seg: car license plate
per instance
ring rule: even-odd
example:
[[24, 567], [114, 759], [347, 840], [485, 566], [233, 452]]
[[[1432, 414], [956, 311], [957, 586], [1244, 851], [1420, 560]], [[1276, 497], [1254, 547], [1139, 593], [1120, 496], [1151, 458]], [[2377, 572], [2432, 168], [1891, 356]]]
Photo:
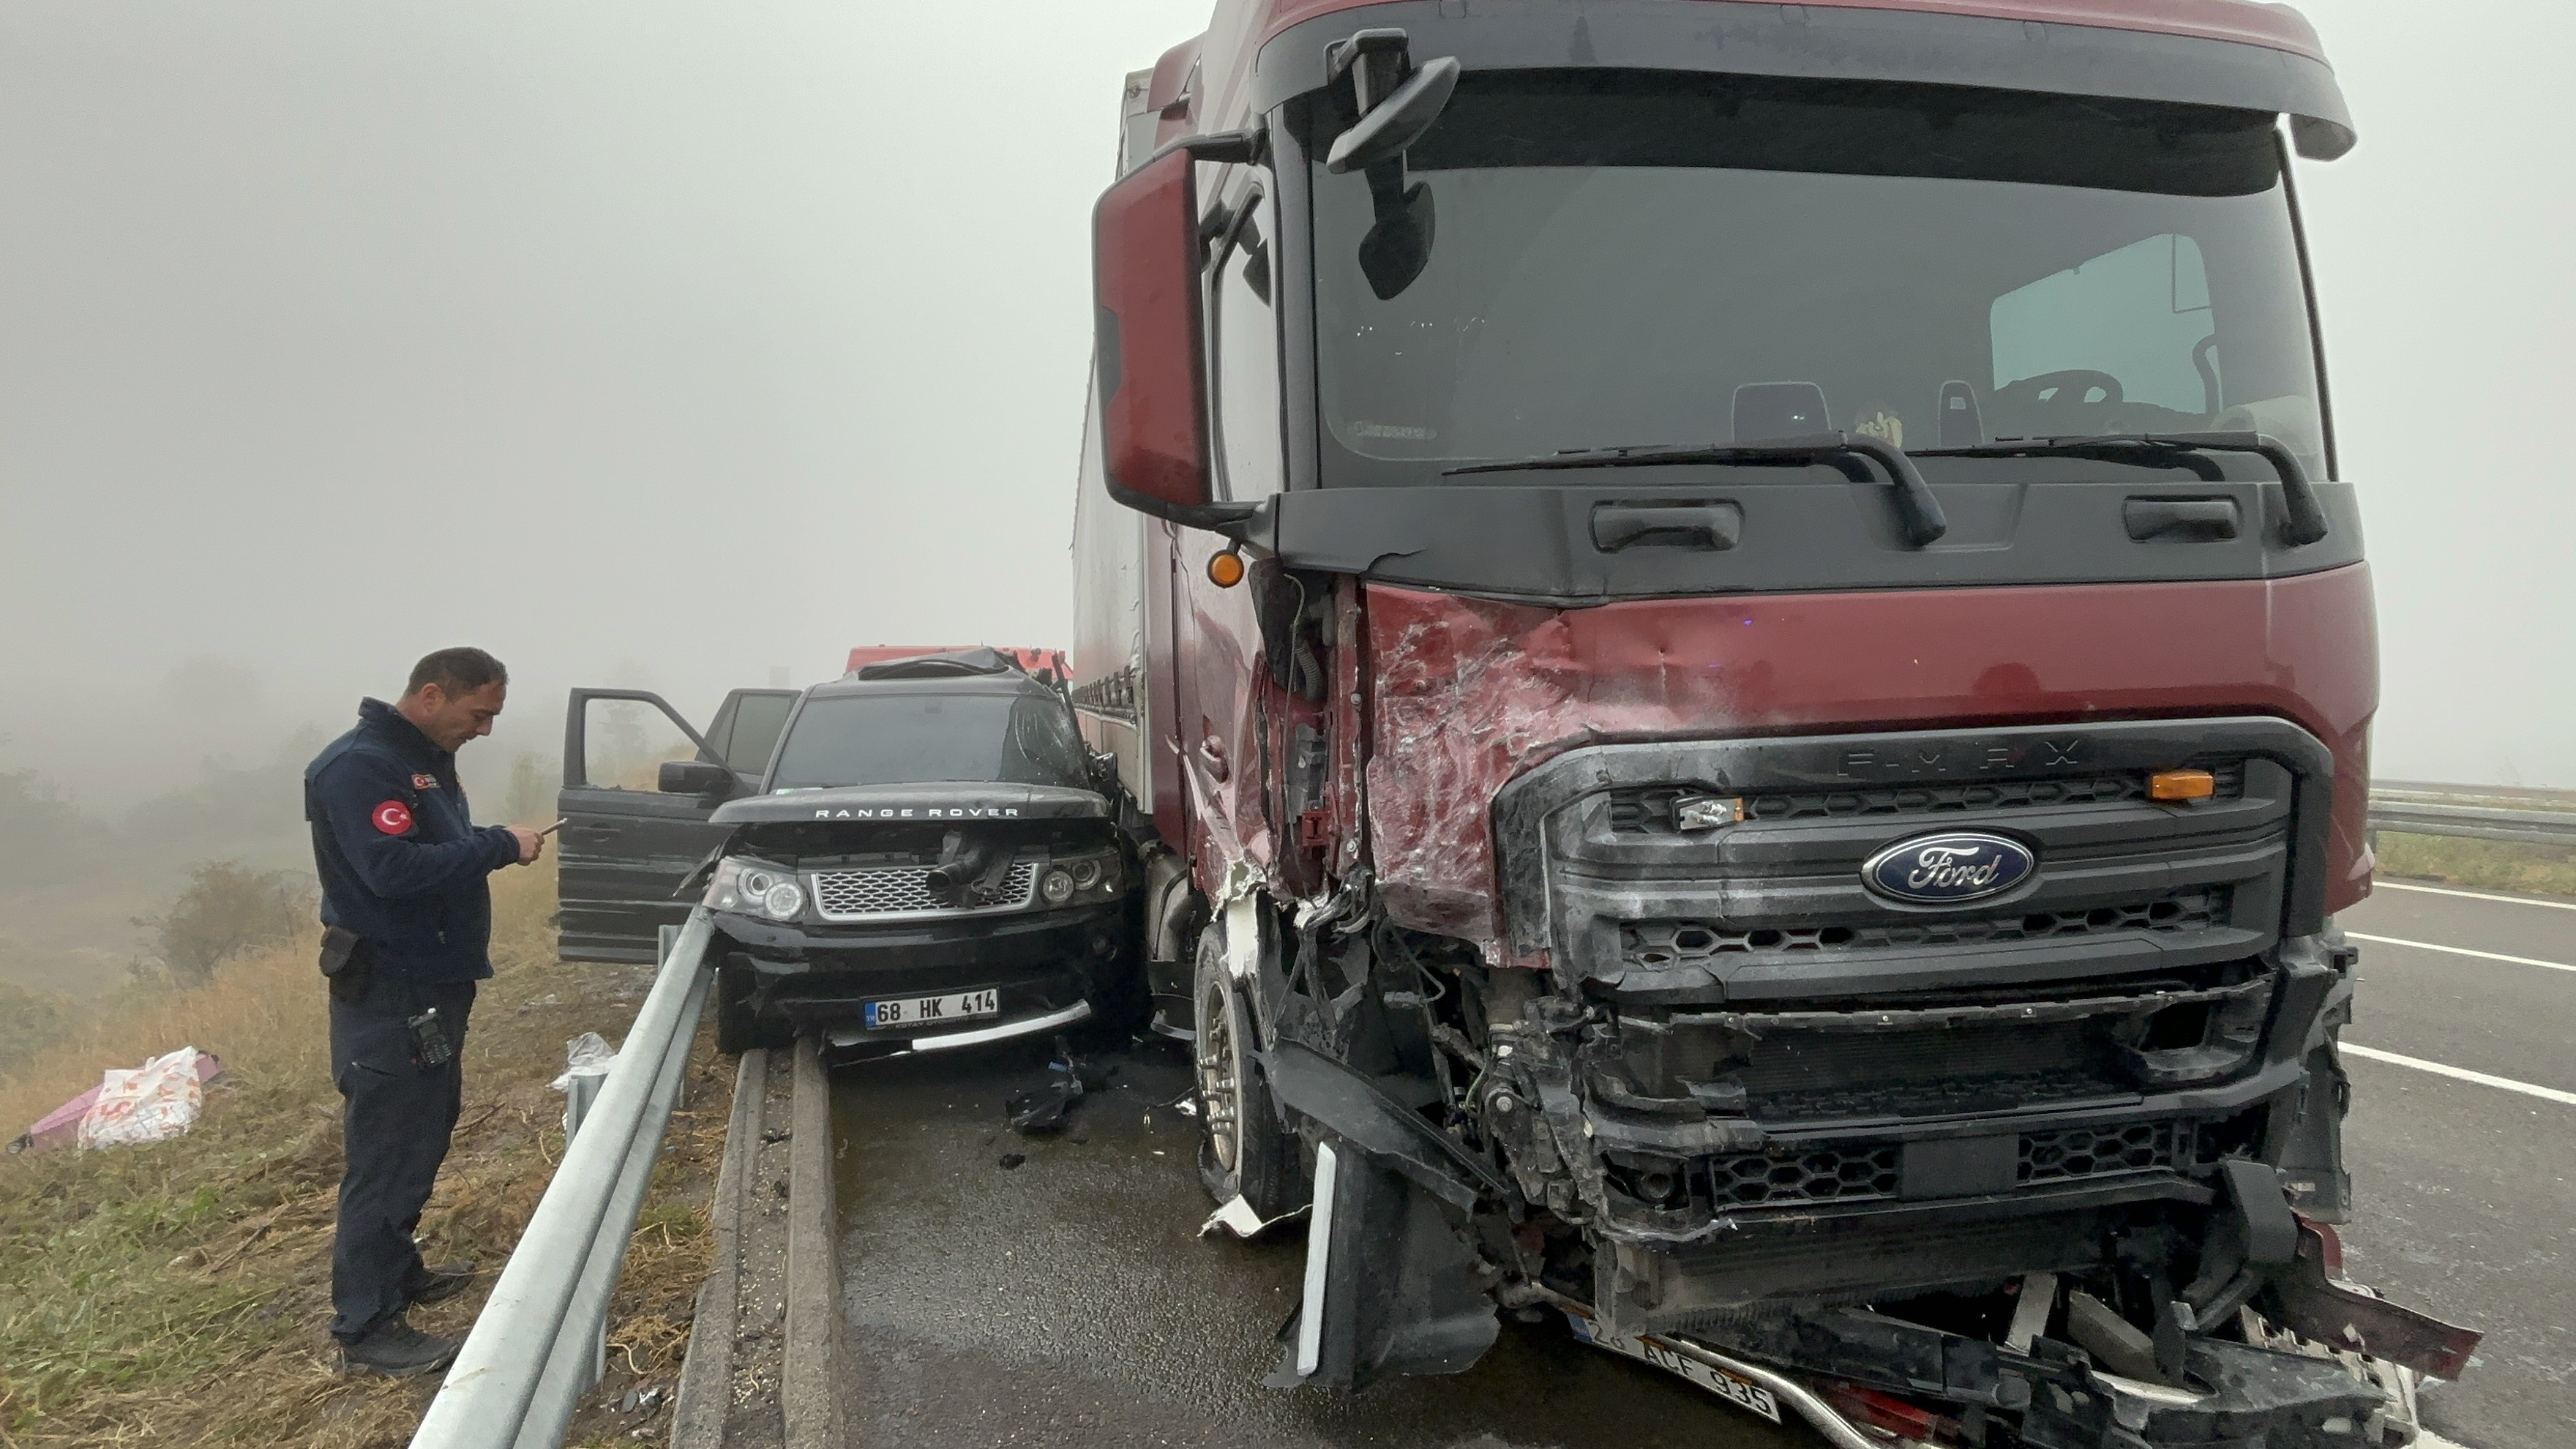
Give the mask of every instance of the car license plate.
[[958, 994], [868, 1002], [863, 1005], [863, 1021], [869, 1029], [935, 1024], [952, 1020], [992, 1016], [999, 1013], [998, 990], [989, 988], [981, 991]]
[[1777, 1424], [1782, 1420], [1776, 1399], [1770, 1390], [1675, 1351], [1652, 1338], [1597, 1334], [1588, 1318], [1569, 1312], [1567, 1318], [1578, 1337], [1596, 1346], [1644, 1362], [1681, 1377]]

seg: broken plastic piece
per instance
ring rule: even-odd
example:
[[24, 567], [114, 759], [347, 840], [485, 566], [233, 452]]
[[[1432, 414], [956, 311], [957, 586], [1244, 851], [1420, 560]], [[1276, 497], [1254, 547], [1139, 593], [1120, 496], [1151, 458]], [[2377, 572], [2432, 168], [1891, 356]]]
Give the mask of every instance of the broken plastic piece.
[[1025, 1136], [1051, 1135], [1064, 1129], [1071, 1106], [1087, 1093], [1082, 1068], [1062, 1037], [1057, 1038], [1058, 1058], [1048, 1063], [1052, 1079], [1044, 1088], [1014, 1094], [1004, 1103], [1011, 1128]]
[[2069, 1293], [2066, 1317], [2067, 1335], [2111, 1373], [2154, 1385], [2163, 1383], [2152, 1340], [2105, 1303], [2090, 1294], [2078, 1290]]
[[2057, 1289], [2057, 1275], [2047, 1272], [2032, 1272], [2024, 1276], [2005, 1341], [2007, 1347], [2017, 1353], [2028, 1354], [2033, 1339], [2044, 1332], [2053, 1307]]
[[1238, 1194], [1220, 1207], [1202, 1224], [1198, 1234], [1205, 1238], [1221, 1226], [1239, 1239], [1249, 1241], [1274, 1226], [1303, 1219], [1310, 1212], [1311, 1204], [1304, 1204], [1265, 1221], [1242, 1195]]

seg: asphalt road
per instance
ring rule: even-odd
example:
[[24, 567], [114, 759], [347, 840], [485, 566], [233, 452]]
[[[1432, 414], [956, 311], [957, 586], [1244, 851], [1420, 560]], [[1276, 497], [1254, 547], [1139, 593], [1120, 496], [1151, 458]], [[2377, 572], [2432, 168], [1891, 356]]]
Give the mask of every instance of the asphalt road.
[[[834, 1080], [846, 1296], [858, 1407], [852, 1442], [876, 1445], [1363, 1446], [1765, 1449], [1821, 1442], [1797, 1426], [1778, 1430], [1677, 1380], [1577, 1344], [1559, 1321], [1507, 1325], [1497, 1349], [1461, 1377], [1395, 1381], [1351, 1398], [1261, 1388], [1298, 1290], [1303, 1235], [1292, 1227], [1259, 1244], [1195, 1233], [1210, 1205], [1195, 1179], [1196, 1122], [1168, 1106], [1187, 1086], [1182, 1052], [1161, 1044], [1087, 1059], [1112, 1073], [1056, 1139], [1023, 1139], [1006, 1128], [1004, 1100], [1046, 1080], [1047, 1046], [1028, 1045], [843, 1069]], [[2356, 1055], [2347, 1148], [2359, 1209], [2345, 1236], [2353, 1277], [2489, 1334], [2473, 1372], [2427, 1396], [2427, 1423], [2469, 1449], [2559, 1449], [2576, 1414], [2575, 1106]], [[2424, 945], [2363, 941], [2363, 988], [2350, 1043], [2563, 1092], [2576, 1092], [2576, 972], [2424, 949], [2429, 944], [2576, 965], [2576, 908], [2389, 888], [2342, 919], [2349, 931]]]
[[[2343, 1230], [2349, 1275], [2397, 1299], [2483, 1330], [2487, 1338], [2464, 1381], [2435, 1388], [2424, 1400], [2425, 1422], [2444, 1436], [2475, 1449], [2563, 1449], [2576, 1422], [2576, 1124], [2576, 1105], [2347, 1053], [2354, 1098], [2345, 1141], [2357, 1201], [2353, 1222]], [[2576, 971], [2460, 954], [2461, 949], [2576, 966], [2576, 906], [2437, 892], [2385, 881], [2375, 896], [2339, 919], [2362, 948], [2361, 985], [2346, 1043], [2566, 1093], [2576, 1090]]]

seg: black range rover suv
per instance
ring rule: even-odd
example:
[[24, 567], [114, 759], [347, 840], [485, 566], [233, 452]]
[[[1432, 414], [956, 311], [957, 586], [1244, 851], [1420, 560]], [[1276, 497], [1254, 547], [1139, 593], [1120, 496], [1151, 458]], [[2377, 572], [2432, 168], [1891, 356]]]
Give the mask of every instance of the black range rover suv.
[[[1099, 1015], [1122, 1019], [1141, 1009], [1145, 991], [1133, 950], [1134, 857], [1097, 763], [1084, 749], [1064, 694], [987, 649], [873, 664], [800, 695], [754, 793], [724, 802], [707, 819], [724, 840], [690, 877], [715, 915], [719, 1044], [728, 1051], [783, 1043], [808, 1030], [849, 1055], [873, 1055], [961, 1047], [1064, 1028]], [[736, 772], [720, 762], [679, 761], [659, 769], [664, 792], [702, 795], [736, 789]]]

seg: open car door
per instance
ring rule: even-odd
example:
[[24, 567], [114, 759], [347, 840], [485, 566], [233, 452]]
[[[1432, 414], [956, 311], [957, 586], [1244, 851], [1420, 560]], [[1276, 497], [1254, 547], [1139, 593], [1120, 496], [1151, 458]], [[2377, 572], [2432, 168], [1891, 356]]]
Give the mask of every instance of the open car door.
[[[673, 896], [680, 883], [724, 835], [707, 818], [723, 800], [757, 788], [797, 690], [737, 690], [730, 694], [703, 733], [654, 693], [634, 690], [576, 688], [570, 692], [558, 813], [566, 822], [558, 845], [559, 955], [566, 960], [650, 961], [655, 955], [659, 926], [684, 921], [690, 904]], [[659, 766], [686, 759], [726, 766], [733, 776], [731, 789], [708, 794], [665, 794], [658, 788]]]

